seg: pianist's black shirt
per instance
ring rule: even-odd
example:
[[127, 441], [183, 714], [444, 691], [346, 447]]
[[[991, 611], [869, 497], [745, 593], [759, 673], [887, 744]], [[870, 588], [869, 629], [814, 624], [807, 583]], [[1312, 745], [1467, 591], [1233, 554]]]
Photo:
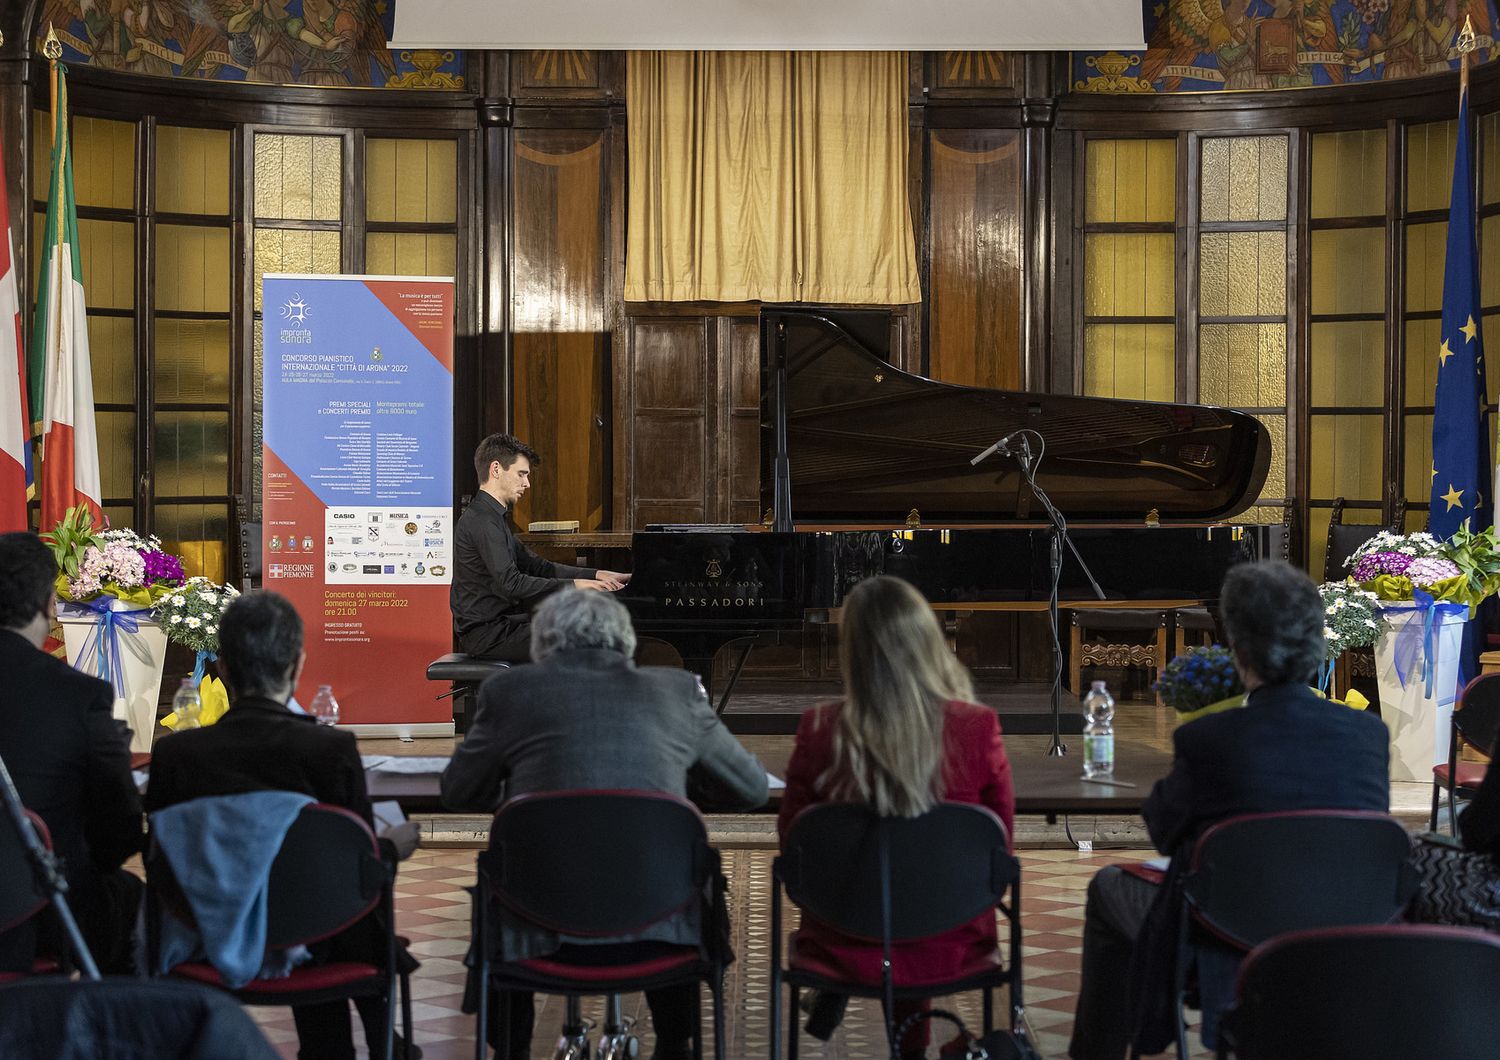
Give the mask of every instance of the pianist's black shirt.
[[487, 657], [495, 646], [515, 635], [516, 628], [529, 622], [528, 610], [538, 599], [578, 578], [595, 578], [597, 571], [543, 560], [518, 540], [508, 519], [507, 509], [487, 493], [478, 492], [455, 524], [454, 573], [449, 596], [455, 634], [464, 653]]

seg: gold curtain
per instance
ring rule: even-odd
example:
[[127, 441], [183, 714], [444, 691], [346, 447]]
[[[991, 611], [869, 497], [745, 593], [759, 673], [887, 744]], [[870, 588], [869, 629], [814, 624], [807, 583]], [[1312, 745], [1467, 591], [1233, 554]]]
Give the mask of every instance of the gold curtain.
[[627, 95], [630, 186], [625, 298], [642, 301], [804, 301], [885, 304], [918, 302], [920, 292], [907, 190], [906, 57], [904, 53], [629, 52]]

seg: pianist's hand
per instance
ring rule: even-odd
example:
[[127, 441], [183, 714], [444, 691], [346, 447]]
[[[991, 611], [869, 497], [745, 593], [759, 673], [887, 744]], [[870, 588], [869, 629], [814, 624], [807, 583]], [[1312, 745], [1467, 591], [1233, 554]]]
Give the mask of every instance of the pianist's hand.
[[574, 579], [573, 584], [575, 588], [586, 590], [603, 591], [612, 591], [613, 587], [602, 580], [596, 579], [578, 578], [580, 579]]
[[601, 582], [611, 591], [622, 589], [629, 582], [631, 575], [627, 573], [622, 573], [602, 570], [598, 570], [596, 574], [597, 580]]

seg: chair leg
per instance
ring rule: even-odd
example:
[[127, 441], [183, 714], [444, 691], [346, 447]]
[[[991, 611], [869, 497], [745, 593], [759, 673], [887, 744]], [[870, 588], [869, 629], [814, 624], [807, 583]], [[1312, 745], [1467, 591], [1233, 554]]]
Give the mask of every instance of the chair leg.
[[727, 1047], [726, 1036], [726, 1023], [724, 1009], [724, 1000], [723, 979], [722, 974], [714, 977], [712, 985], [714, 1049], [714, 1060], [726, 1060]]
[[770, 1002], [769, 1025], [770, 1060], [780, 1060], [781, 1052], [781, 995], [782, 985], [780, 977], [779, 960], [773, 956], [772, 963], [770, 986], [771, 993]]
[[1071, 652], [1070, 660], [1071, 692], [1076, 696], [1082, 696], [1082, 666], [1081, 662], [1082, 644], [1081, 628], [1075, 624], [1071, 628], [1070, 648]]
[[[396, 996], [400, 981], [396, 972], [392, 970], [388, 977], [386, 999], [384, 1037], [385, 1042], [383, 1056], [394, 1060], [394, 1052]], [[408, 1036], [411, 1031], [408, 1025]]]
[[[488, 1060], [487, 1051], [488, 1012], [490, 991], [489, 987], [487, 962], [482, 960], [480, 965], [476, 1021], [475, 1060]], [[503, 1025], [502, 1018], [502, 1031], [508, 1031]], [[505, 1040], [502, 1034], [500, 1041]], [[496, 1014], [499, 1019], [502, 1014]]]
[[694, 1013], [692, 1043], [693, 1060], [703, 1060], [703, 1047], [701, 997], [701, 989], [696, 989], [694, 993]]
[[1432, 789], [1432, 801], [1428, 832], [1436, 832], [1441, 792], [1441, 786], [1438, 780], [1434, 778]]
[[993, 1029], [993, 990], [985, 987], [982, 994], [982, 1019], [984, 1032], [987, 1036]]
[[400, 976], [400, 983], [403, 1030], [406, 1042], [411, 1044], [413, 1035], [412, 1000], [410, 990], [409, 974], [403, 971]]
[[1457, 836], [1456, 819], [1456, 774], [1451, 774], [1447, 788], [1448, 797], [1449, 823], [1450, 835]]
[[799, 988], [794, 985], [790, 986], [788, 1003], [789, 1007], [787, 1026], [787, 1060], [798, 1060], [798, 1042], [800, 1026]]
[[[1164, 617], [1163, 622], [1157, 633], [1155, 660], [1155, 672], [1153, 676], [1153, 684], [1160, 680], [1165, 671], [1168, 661], [1167, 657], [1168, 635]], [[1163, 702], [1159, 690], [1155, 695], [1155, 702], [1156, 706], [1162, 706]]]

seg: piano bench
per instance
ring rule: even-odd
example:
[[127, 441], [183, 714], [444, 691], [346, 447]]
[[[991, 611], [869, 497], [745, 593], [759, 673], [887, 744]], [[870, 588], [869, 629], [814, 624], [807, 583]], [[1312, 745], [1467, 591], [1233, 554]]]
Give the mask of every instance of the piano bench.
[[[1151, 670], [1153, 679], [1158, 678], [1167, 665], [1167, 611], [1154, 609], [1070, 607], [1072, 691], [1079, 696], [1083, 693], [1082, 669], [1086, 666], [1139, 667]], [[1129, 633], [1154, 634], [1153, 639], [1145, 643], [1132, 643], [1124, 638]], [[1107, 634], [1103, 639], [1092, 642], [1085, 640], [1090, 631]], [[1156, 704], [1162, 703], [1157, 695]]]
[[511, 666], [509, 662], [473, 658], [463, 653], [449, 653], [428, 664], [426, 675], [428, 680], [452, 682], [453, 688], [437, 698], [453, 696], [455, 731], [465, 733], [477, 706], [477, 689], [488, 677]]
[[1187, 642], [1190, 636], [1197, 642], [1210, 645], [1215, 642], [1217, 635], [1217, 622], [1207, 607], [1177, 608], [1174, 616], [1176, 629], [1175, 642], [1175, 655], [1183, 655], [1187, 650]]

